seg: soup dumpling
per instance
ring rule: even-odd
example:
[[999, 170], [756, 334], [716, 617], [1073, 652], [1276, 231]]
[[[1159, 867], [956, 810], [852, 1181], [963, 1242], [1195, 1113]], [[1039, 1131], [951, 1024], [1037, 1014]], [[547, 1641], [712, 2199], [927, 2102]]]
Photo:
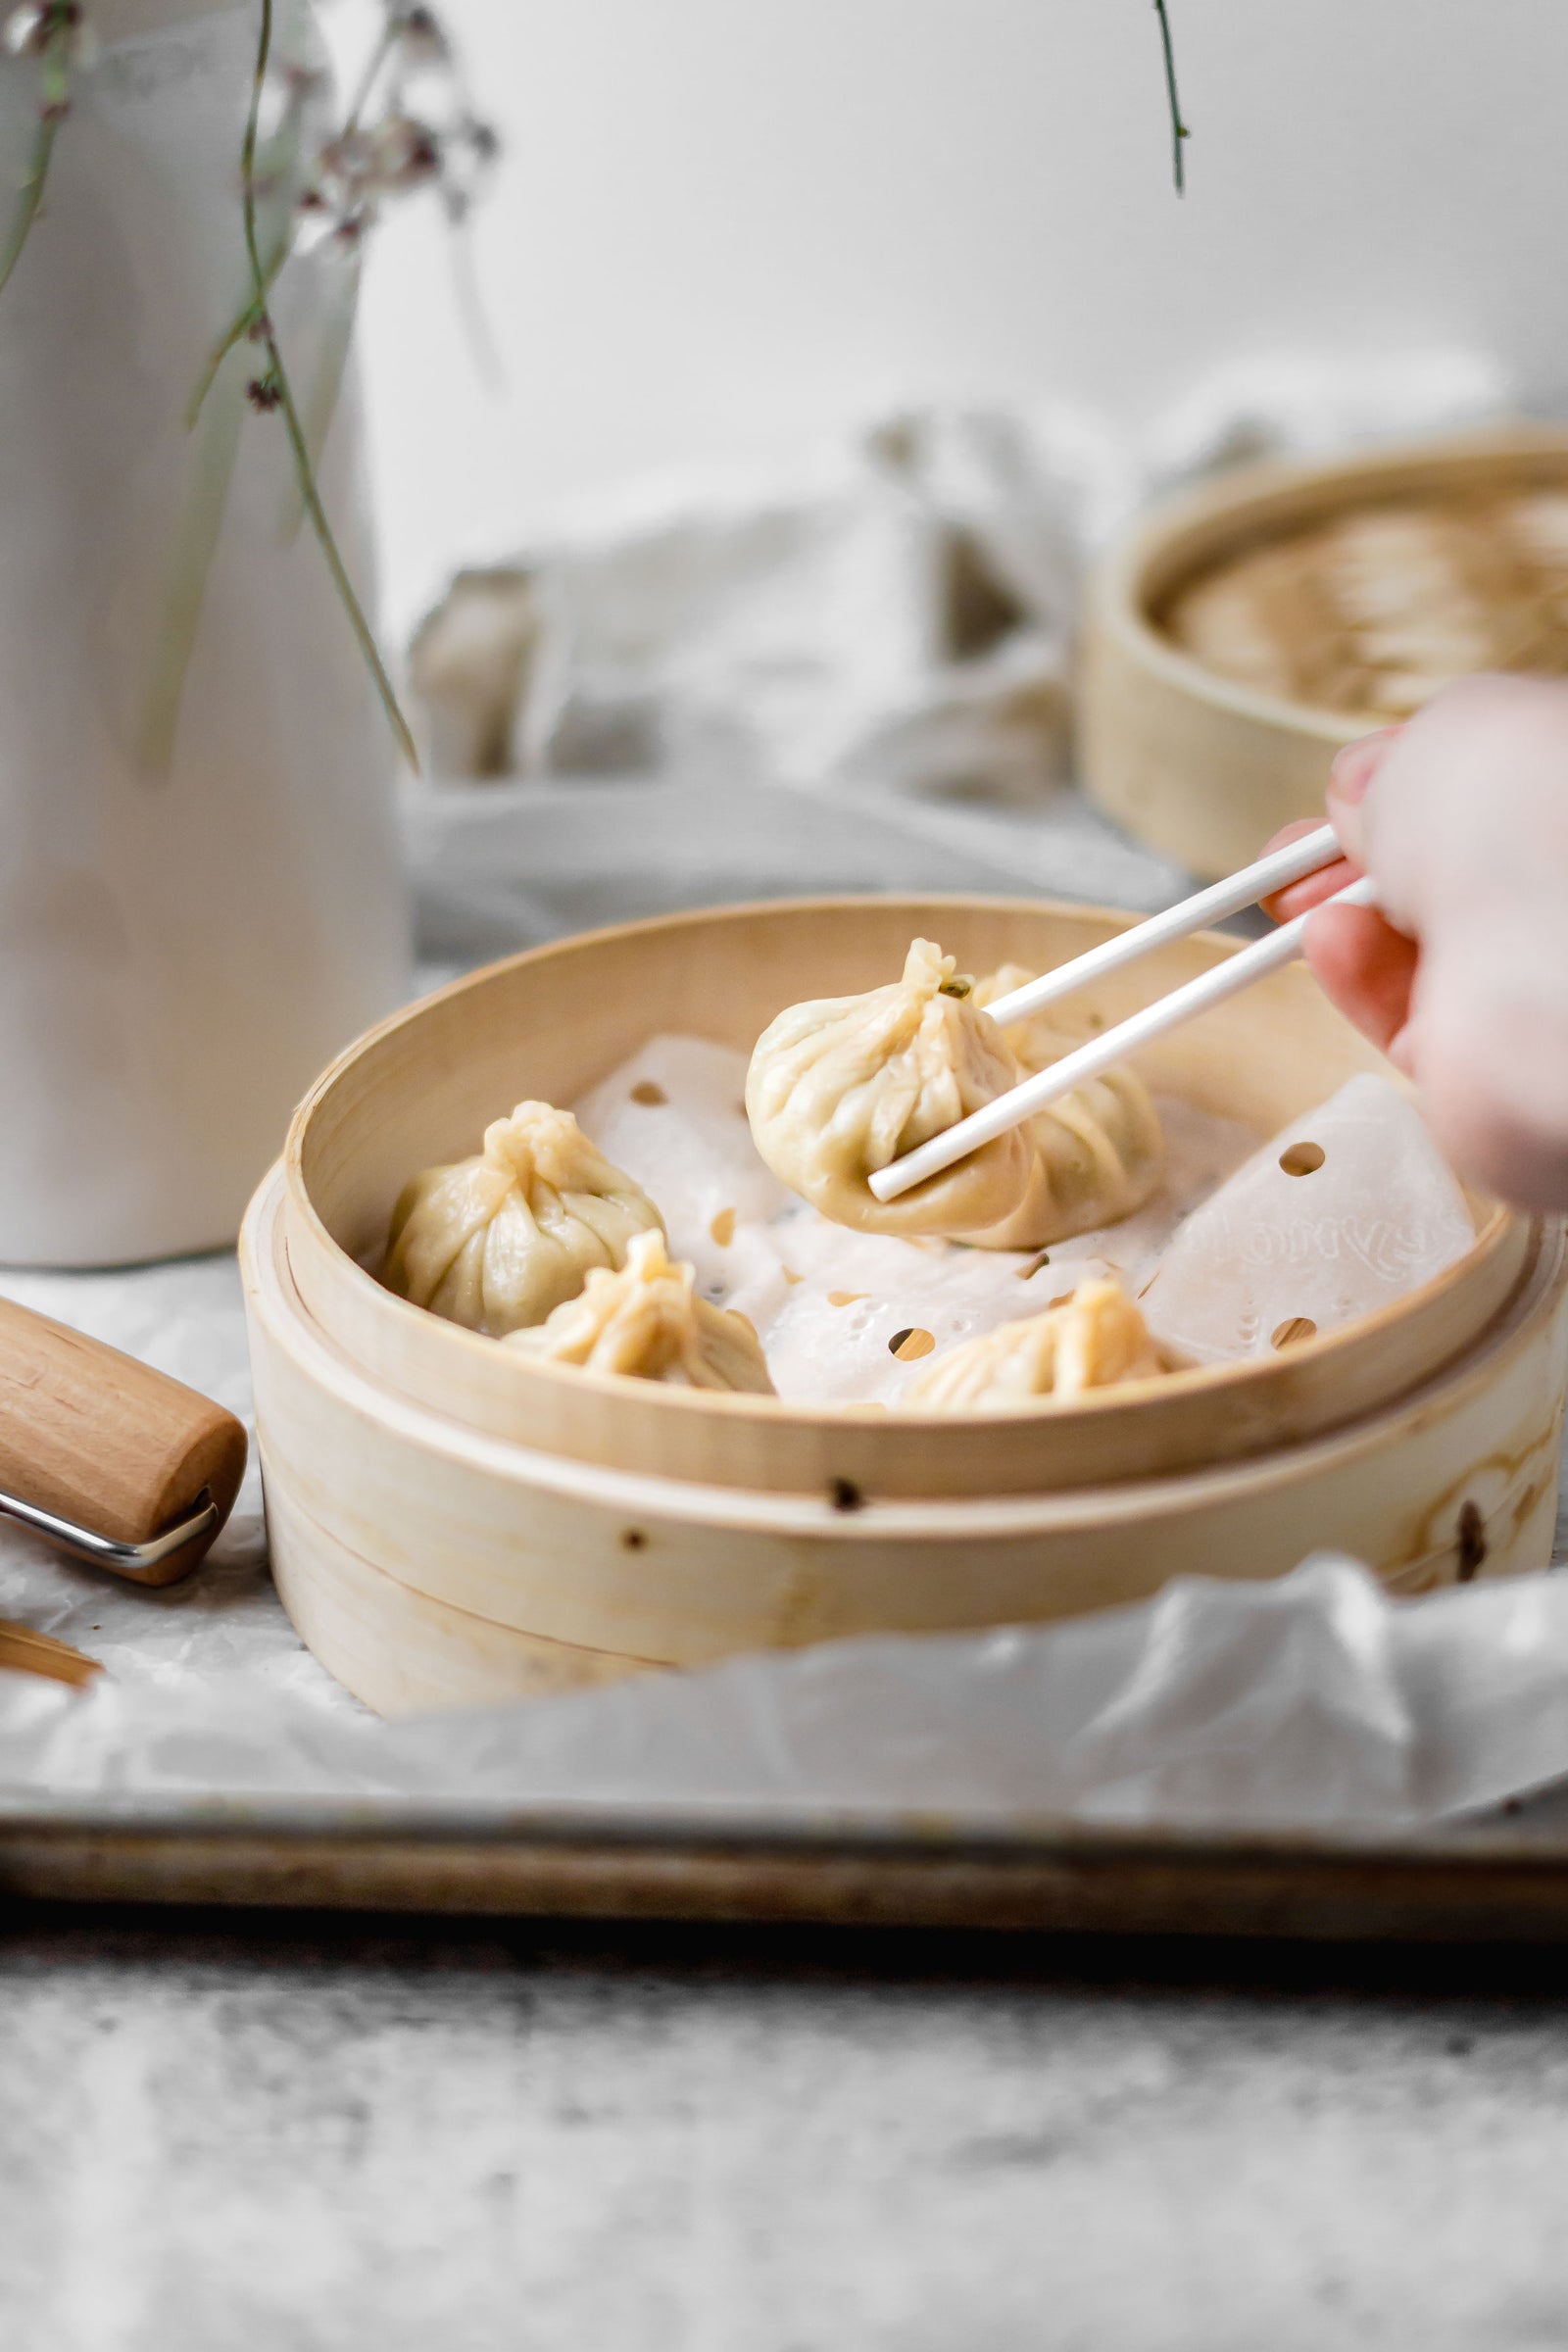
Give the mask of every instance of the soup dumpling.
[[1044, 1313], [1004, 1324], [966, 1343], [932, 1361], [899, 1396], [901, 1410], [1003, 1410], [1047, 1397], [1065, 1402], [1092, 1391], [1151, 1377], [1172, 1368], [1151, 1336], [1139, 1307], [1112, 1279], [1092, 1279], [1081, 1283], [1071, 1298]]
[[756, 1329], [742, 1314], [714, 1306], [696, 1295], [693, 1267], [670, 1261], [662, 1233], [650, 1231], [632, 1239], [623, 1268], [591, 1272], [580, 1295], [557, 1307], [540, 1327], [513, 1332], [506, 1345], [530, 1358], [701, 1390], [775, 1394]]
[[604, 1158], [570, 1113], [539, 1102], [525, 1102], [487, 1128], [479, 1155], [425, 1170], [406, 1187], [393, 1211], [382, 1280], [396, 1294], [465, 1327], [496, 1338], [537, 1323], [578, 1293], [591, 1270], [620, 1268], [635, 1235], [662, 1228], [659, 1211], [634, 1181]]
[[901, 979], [867, 994], [803, 1003], [778, 1015], [756, 1046], [747, 1081], [746, 1103], [754, 1140], [772, 1173], [833, 1222], [864, 1231], [920, 1236], [976, 1236], [1015, 1215], [1035, 1181], [1036, 1148], [1024, 1129], [1014, 1129], [895, 1200], [884, 1204], [870, 1192], [867, 1177], [1011, 1088], [1023, 1074], [1001, 1034], [975, 1002], [974, 986], [932, 942], [913, 941]]
[[[1115, 1223], [1139, 1210], [1157, 1188], [1164, 1166], [1164, 1143], [1158, 1115], [1144, 1081], [1125, 1066], [1113, 1066], [1037, 1112], [1026, 1126], [1038, 1153], [1027, 1197], [1000, 1230], [962, 1237], [992, 1248], [1036, 1249]], [[1008, 1026], [1001, 1033], [1026, 1075], [1044, 1071], [1075, 1046], [1038, 1016]], [[1036, 976], [1019, 966], [1006, 964], [974, 984], [975, 1001], [984, 1008]]]

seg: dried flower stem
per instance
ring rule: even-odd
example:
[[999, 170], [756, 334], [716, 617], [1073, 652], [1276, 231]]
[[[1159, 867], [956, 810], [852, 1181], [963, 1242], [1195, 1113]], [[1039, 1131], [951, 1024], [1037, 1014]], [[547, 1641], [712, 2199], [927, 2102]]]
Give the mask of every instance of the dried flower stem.
[[1178, 92], [1172, 36], [1167, 12], [1166, 0], [1152, 0], [1159, 23], [1167, 96], [1170, 115], [1174, 186], [1179, 197], [1185, 193], [1184, 143], [1192, 133], [1182, 118]]
[[[363, 263], [358, 251], [340, 262], [320, 326], [315, 369], [305, 391], [301, 411], [313, 467], [319, 467], [345, 383], [357, 317]], [[298, 481], [290, 482], [282, 516], [281, 534], [285, 544], [295, 539], [306, 515]]]
[[149, 780], [166, 780], [172, 769], [177, 728], [211, 568], [217, 554], [232, 479], [249, 413], [242, 366], [232, 366], [224, 374], [197, 426], [193, 461], [188, 467], [153, 635], [153, 660], [134, 734], [138, 765]]
[[370, 628], [349, 577], [319, 495], [307, 438], [297, 408], [269, 306], [270, 280], [260, 245], [255, 178], [258, 136], [273, 33], [273, 0], [261, 0], [261, 24], [251, 99], [242, 151], [244, 235], [257, 314], [255, 327], [268, 357], [267, 392], [281, 416], [293, 458], [301, 496], [334, 584], [403, 754], [415, 770], [419, 766], [413, 739]]
[[36, 131], [33, 149], [12, 228], [0, 266], [0, 291], [4, 290], [20, 259], [30, 230], [40, 209], [54, 142], [59, 125], [57, 117], [41, 116]]
[[263, 296], [250, 299], [235, 315], [221, 337], [213, 347], [192, 392], [186, 413], [187, 428], [194, 427], [209, 394], [227, 357], [259, 322], [272, 289], [289, 257], [292, 238], [285, 232], [266, 265]]
[[192, 392], [186, 413], [187, 428], [194, 427], [209, 394], [227, 357], [259, 322], [270, 293], [289, 257], [290, 242], [286, 235], [274, 249], [264, 271], [264, 295], [260, 298], [252, 298], [232, 318], [222, 337], [214, 346]]
[[350, 136], [359, 129], [382, 71], [393, 52], [398, 38], [398, 25], [390, 11], [365, 67], [359, 86], [346, 117], [343, 135]]
[[12, 227], [0, 260], [0, 292], [4, 291], [16, 268], [42, 204], [56, 136], [70, 109], [69, 71], [76, 35], [74, 21], [62, 15], [48, 31], [41, 62], [41, 100], [32, 151]]

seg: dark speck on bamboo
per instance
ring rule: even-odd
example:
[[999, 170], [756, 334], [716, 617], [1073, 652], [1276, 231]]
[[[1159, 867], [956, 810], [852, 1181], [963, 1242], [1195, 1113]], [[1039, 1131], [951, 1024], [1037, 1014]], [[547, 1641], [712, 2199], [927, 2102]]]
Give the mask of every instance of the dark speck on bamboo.
[[1485, 1533], [1485, 1525], [1480, 1508], [1473, 1499], [1466, 1499], [1458, 1515], [1456, 1580], [1462, 1584], [1472, 1580], [1486, 1561], [1489, 1548]]

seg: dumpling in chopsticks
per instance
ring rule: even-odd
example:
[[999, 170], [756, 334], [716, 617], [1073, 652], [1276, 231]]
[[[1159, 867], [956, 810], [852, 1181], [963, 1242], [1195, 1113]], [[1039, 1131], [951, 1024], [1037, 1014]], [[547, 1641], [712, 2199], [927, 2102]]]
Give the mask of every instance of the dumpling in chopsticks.
[[1061, 1403], [1096, 1390], [1155, 1376], [1171, 1367], [1149, 1333], [1140, 1310], [1113, 1280], [1098, 1279], [1082, 1282], [1070, 1299], [1042, 1314], [1002, 1325], [936, 1358], [904, 1390], [898, 1400], [902, 1410], [1004, 1410], [1050, 1396]]
[[901, 980], [867, 994], [803, 1003], [778, 1015], [756, 1046], [747, 1081], [746, 1107], [757, 1149], [777, 1177], [836, 1224], [899, 1235], [982, 1236], [1019, 1210], [1035, 1179], [1037, 1148], [1025, 1129], [1014, 1129], [889, 1204], [877, 1201], [867, 1177], [1009, 1089], [1023, 1074], [1000, 1033], [975, 1003], [973, 983], [930, 941], [912, 943]]
[[570, 1113], [538, 1102], [525, 1102], [486, 1129], [479, 1155], [426, 1170], [406, 1187], [393, 1211], [382, 1281], [401, 1297], [472, 1330], [496, 1337], [543, 1322], [553, 1309], [578, 1293], [591, 1270], [620, 1268], [635, 1235], [662, 1229], [659, 1210], [635, 1183], [602, 1156]]
[[[1027, 1125], [1038, 1154], [1034, 1179], [1024, 1200], [1000, 1231], [968, 1237], [992, 1248], [1038, 1248], [1117, 1222], [1138, 1210], [1159, 1185], [1164, 1159], [1163, 1137], [1157, 1113], [1144, 1082], [1126, 1067], [1112, 1067], [1037, 1112]], [[1042, 1072], [1073, 1048], [1073, 1042], [1052, 1028], [1044, 1016], [1034, 1016], [1002, 1030], [1003, 1038], [1026, 1073]], [[1006, 965], [975, 983], [974, 1001], [984, 1009], [1036, 977], [1022, 966]]]
[[580, 1296], [557, 1307], [540, 1327], [513, 1332], [506, 1345], [535, 1361], [548, 1361], [702, 1390], [774, 1395], [761, 1346], [751, 1323], [740, 1313], [719, 1309], [696, 1295], [693, 1267], [669, 1260], [662, 1233], [650, 1231], [632, 1239], [622, 1270], [590, 1272]]

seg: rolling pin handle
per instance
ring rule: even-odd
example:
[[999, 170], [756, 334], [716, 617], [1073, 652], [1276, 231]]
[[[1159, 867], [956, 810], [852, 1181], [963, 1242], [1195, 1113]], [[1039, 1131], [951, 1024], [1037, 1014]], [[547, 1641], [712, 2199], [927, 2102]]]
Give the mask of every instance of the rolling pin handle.
[[194, 1569], [226, 1521], [241, 1487], [248, 1451], [245, 1428], [231, 1412], [148, 1364], [0, 1296], [0, 1519], [27, 1529], [86, 1563], [147, 1586], [168, 1586]]

